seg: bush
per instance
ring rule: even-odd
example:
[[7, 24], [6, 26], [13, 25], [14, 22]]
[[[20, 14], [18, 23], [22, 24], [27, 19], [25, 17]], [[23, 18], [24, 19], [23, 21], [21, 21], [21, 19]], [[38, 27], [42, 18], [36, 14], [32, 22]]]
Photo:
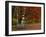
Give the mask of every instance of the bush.
[[17, 19], [13, 18], [12, 21], [14, 26], [15, 25], [17, 24]]

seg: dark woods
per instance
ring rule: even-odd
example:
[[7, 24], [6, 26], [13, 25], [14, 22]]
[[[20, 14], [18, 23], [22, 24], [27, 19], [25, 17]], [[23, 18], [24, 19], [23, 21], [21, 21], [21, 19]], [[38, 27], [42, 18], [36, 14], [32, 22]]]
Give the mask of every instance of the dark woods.
[[[15, 28], [16, 25], [16, 29], [19, 25], [19, 29], [21, 27], [26, 25], [24, 24], [31, 24], [40, 23], [41, 19], [41, 7], [33, 7], [21, 6], [12, 6], [12, 23], [13, 21], [12, 26], [13, 24]], [[23, 26], [21, 26], [21, 25], [22, 25]]]

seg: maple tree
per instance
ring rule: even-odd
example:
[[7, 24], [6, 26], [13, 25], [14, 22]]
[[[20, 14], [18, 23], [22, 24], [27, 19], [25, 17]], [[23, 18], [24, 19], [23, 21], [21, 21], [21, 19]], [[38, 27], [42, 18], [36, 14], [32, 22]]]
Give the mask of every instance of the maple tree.
[[[13, 15], [12, 13], [13, 16], [11, 16], [17, 20], [18, 18], [18, 24], [19, 22], [21, 25], [22, 17], [26, 18], [24, 19], [25, 23], [29, 24], [27, 23], [32, 23], [41, 22], [38, 20], [41, 20], [41, 8], [39, 7], [28, 7], [24, 6], [26, 7], [22, 6], [16, 6], [14, 7], [13, 5], [13, 11], [12, 9], [13, 13], [12, 11]], [[17, 16], [17, 14], [18, 14], [18, 15]], [[25, 16], [22, 16], [23, 15]]]

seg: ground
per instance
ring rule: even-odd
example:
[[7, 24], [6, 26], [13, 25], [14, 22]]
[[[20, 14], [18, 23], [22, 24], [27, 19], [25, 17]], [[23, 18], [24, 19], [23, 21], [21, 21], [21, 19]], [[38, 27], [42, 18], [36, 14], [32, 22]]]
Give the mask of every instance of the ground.
[[33, 24], [26, 24], [23, 26], [13, 27], [12, 31], [13, 30], [14, 31], [26, 30], [37, 30], [41, 29], [41, 24], [40, 23], [37, 23]]

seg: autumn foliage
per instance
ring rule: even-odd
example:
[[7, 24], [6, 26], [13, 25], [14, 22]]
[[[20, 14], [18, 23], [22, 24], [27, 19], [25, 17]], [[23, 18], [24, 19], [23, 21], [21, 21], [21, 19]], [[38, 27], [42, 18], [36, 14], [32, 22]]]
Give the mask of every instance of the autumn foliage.
[[[12, 9], [13, 13], [12, 11], [13, 15], [12, 13], [13, 17], [14, 18], [19, 20], [19, 23], [22, 19], [22, 17], [26, 18], [23, 20], [27, 22], [25, 23], [33, 23], [40, 22], [41, 18], [41, 7], [32, 7], [22, 6], [18, 6], [14, 7], [13, 5], [13, 11]], [[17, 15], [18, 13], [18, 17]], [[24, 15], [24, 16], [23, 17], [23, 15]]]

